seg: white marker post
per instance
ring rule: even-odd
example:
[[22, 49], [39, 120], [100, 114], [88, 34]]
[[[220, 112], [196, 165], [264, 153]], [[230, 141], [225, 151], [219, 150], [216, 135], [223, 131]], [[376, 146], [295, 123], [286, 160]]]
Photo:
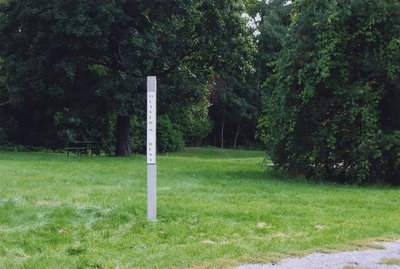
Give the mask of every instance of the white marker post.
[[156, 92], [157, 84], [155, 76], [148, 76], [147, 79], [147, 211], [148, 219], [155, 221], [156, 219], [156, 114]]

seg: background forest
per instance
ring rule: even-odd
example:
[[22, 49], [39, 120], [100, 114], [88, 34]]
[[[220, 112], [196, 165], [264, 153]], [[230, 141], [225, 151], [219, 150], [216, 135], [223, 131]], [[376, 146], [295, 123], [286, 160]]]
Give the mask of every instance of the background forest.
[[156, 0], [152, 1], [124, 0], [67, 1], [63, 0], [8, 0], [0, 5], [0, 144], [34, 146], [61, 149], [74, 140], [102, 141], [106, 154], [123, 156], [132, 153], [143, 153], [145, 149], [145, 81], [148, 74], [158, 77], [158, 151], [163, 152], [180, 150], [185, 146], [211, 145], [221, 147], [264, 147], [277, 168], [310, 178], [351, 183], [400, 183], [400, 8], [398, 0], [300, 0], [293, 1], [222, 0]]

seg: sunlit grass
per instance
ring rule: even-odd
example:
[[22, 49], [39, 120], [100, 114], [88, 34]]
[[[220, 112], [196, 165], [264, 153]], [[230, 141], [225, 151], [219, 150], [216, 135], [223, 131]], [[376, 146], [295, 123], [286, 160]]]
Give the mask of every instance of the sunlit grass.
[[60, 154], [0, 152], [0, 268], [72, 268], [203, 267], [229, 267], [248, 262], [266, 262], [278, 259], [286, 255], [303, 254], [316, 250], [327, 250], [360, 247], [371, 238], [393, 238], [400, 234], [399, 189], [345, 186], [309, 183], [303, 180], [287, 179], [277, 179], [268, 174], [260, 164], [264, 157], [264, 152], [209, 149], [188, 149], [183, 152], [163, 155], [158, 158], [158, 221], [154, 223], [146, 220], [146, 163], [144, 155], [125, 158], [64, 156]]
[[400, 265], [400, 259], [394, 258], [385, 258], [381, 260], [382, 265], [383, 264], [392, 265]]

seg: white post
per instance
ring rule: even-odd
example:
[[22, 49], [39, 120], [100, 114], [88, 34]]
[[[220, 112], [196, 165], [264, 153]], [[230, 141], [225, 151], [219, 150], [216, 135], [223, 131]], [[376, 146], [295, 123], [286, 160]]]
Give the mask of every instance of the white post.
[[157, 84], [155, 76], [148, 76], [147, 79], [147, 211], [148, 219], [155, 221], [156, 219], [156, 114], [156, 92]]

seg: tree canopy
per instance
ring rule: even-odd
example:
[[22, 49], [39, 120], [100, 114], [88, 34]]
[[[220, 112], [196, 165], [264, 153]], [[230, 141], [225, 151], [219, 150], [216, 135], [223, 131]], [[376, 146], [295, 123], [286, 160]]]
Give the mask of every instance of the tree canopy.
[[[266, 99], [264, 107], [265, 112], [260, 122], [261, 135], [275, 164], [279, 167], [314, 178], [353, 183], [384, 182], [400, 184], [400, 112], [399, 108], [400, 84], [400, 45], [400, 8], [397, 0], [362, 0], [340, 1], [310, 0], [312, 1], [296, 1], [291, 5], [290, 24], [287, 29], [283, 28], [284, 37], [280, 38], [277, 46], [266, 48], [270, 55], [278, 55], [272, 61], [273, 70], [267, 70], [268, 75], [265, 83]], [[275, 29], [285, 24], [277, 21]]]
[[[180, 0], [168, 1], [112, 1], [106, 0], [65, 2], [61, 1], [11, 0], [1, 6], [0, 45], [0, 56], [3, 60], [2, 69], [5, 78], [6, 94], [12, 101], [11, 109], [18, 135], [12, 138], [18, 143], [31, 143], [39, 145], [53, 146], [78, 137], [104, 140], [108, 144], [116, 140], [115, 154], [120, 155], [130, 154], [129, 130], [132, 116], [143, 120], [145, 105], [145, 79], [147, 75], [157, 75], [159, 82], [159, 113], [169, 115], [168, 120], [190, 122], [182, 118], [191, 106], [206, 105], [204, 101], [208, 94], [205, 90], [208, 80], [216, 74], [230, 75], [228, 65], [241, 65], [247, 61], [245, 48], [249, 47], [245, 23], [241, 16], [244, 5], [239, 1], [184, 1]], [[114, 132], [115, 138], [109, 136]], [[207, 130], [202, 136], [208, 135]]]

